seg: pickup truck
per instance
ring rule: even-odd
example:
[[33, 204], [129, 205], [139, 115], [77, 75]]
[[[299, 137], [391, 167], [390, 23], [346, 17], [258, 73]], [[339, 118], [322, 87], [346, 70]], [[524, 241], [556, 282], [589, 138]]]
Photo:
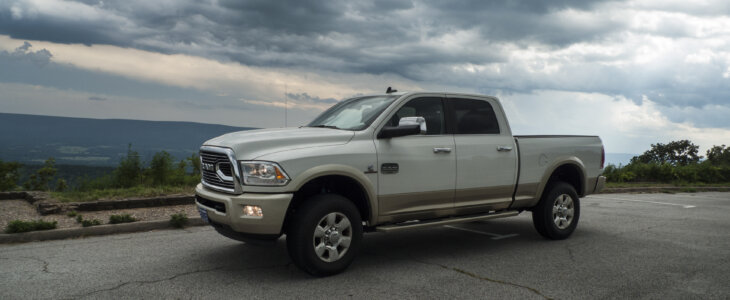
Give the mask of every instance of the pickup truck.
[[392, 92], [378, 95], [361, 96], [339, 102], [303, 127], [253, 130], [230, 133], [208, 140], [200, 149], [202, 179], [196, 190], [196, 203], [202, 218], [224, 236], [246, 242], [273, 241], [285, 234], [288, 252], [294, 264], [306, 272], [316, 276], [332, 275], [344, 271], [355, 258], [365, 232], [385, 232], [431, 226], [515, 216], [524, 211], [531, 211], [534, 227], [546, 239], [566, 239], [576, 229], [580, 214], [580, 198], [603, 189], [604, 148], [598, 136], [513, 136], [500, 101], [495, 97], [454, 93], [418, 92], [402, 93]]

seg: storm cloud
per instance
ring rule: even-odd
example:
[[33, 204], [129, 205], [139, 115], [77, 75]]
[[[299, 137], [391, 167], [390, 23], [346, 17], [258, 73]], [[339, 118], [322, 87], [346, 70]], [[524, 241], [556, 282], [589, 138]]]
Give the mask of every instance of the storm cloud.
[[[321, 1], [208, 0], [152, 1], [141, 0], [121, 1], [24, 1], [10, 0], [0, 3], [0, 34], [18, 40], [45, 41], [64, 44], [107, 45], [173, 55], [180, 54], [259, 69], [287, 70], [298, 74], [318, 74], [340, 84], [337, 78], [370, 78], [367, 82], [381, 83], [377, 75], [412, 86], [505, 95], [581, 93], [606, 95], [605, 99], [625, 99], [637, 105], [647, 102], [672, 122], [692, 124], [699, 127], [730, 129], [730, 118], [724, 117], [730, 106], [730, 1], [712, 0], [701, 2], [644, 0], [640, 1], [564, 0], [555, 1], [523, 0], [482, 1], [474, 0], [440, 1], [429, 0]], [[312, 108], [330, 104], [342, 99], [300, 89], [287, 93], [287, 99]], [[261, 96], [268, 87], [260, 87], [261, 92], [225, 97], [230, 105], [241, 103], [269, 103], [271, 107], [279, 107], [285, 92], [268, 98]], [[33, 51], [22, 45], [15, 59], [38, 59], [39, 64], [53, 59], [51, 52]], [[0, 56], [7, 61], [14, 52], [5, 50]], [[385, 83], [372, 89], [380, 91], [386, 87]], [[524, 97], [534, 102], [541, 97]], [[235, 94], [227, 90], [215, 94]], [[57, 73], [58, 66], [48, 71]]]

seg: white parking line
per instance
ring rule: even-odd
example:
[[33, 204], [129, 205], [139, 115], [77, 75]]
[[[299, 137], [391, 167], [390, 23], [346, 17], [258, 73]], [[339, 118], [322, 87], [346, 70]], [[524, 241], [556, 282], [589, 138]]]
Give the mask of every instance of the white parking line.
[[691, 205], [679, 204], [662, 202], [652, 201], [638, 200], [628, 199], [613, 197], [609, 198], [605, 197], [593, 196], [589, 196], [588, 199], [597, 199], [608, 200], [623, 201], [634, 202], [647, 203], [663, 205], [676, 206], [680, 206], [684, 208], [694, 208], [697, 206]]
[[448, 225], [444, 225], [444, 227], [463, 231], [479, 234], [490, 236], [492, 240], [498, 240], [513, 237], [518, 236], [518, 234], [513, 234], [501, 235], [475, 230]]

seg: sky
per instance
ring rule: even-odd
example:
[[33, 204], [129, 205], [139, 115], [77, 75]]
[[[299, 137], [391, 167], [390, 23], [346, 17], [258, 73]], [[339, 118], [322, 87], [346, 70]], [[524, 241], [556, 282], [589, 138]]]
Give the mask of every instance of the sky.
[[0, 112], [77, 117], [185, 121], [255, 127], [302, 126], [332, 104], [356, 95], [382, 93], [389, 85], [401, 91], [439, 91], [477, 93], [500, 97], [514, 134], [573, 134], [600, 135], [608, 153], [641, 153], [654, 144], [689, 138], [703, 151], [714, 145], [730, 144], [730, 0], [681, 1], [669, 0], [625, 1], [572, 0], [446, 1], [395, 0], [349, 1], [140, 0], [116, 1], [3, 0], [0, 4]]

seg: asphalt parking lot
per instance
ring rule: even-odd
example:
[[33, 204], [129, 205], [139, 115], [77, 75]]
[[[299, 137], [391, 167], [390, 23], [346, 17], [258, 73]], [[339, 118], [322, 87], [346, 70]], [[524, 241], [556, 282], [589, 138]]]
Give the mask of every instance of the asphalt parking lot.
[[409, 299], [432, 298], [509, 298], [532, 299], [641, 298], [715, 298], [728, 299], [730, 293], [730, 193], [707, 193], [690, 194], [601, 194], [582, 199], [582, 214], [578, 228], [572, 237], [563, 241], [549, 241], [540, 237], [533, 228], [529, 211], [513, 218], [384, 234], [376, 233], [366, 234], [360, 255], [346, 273], [326, 278], [312, 278], [290, 264], [283, 239], [274, 247], [259, 247], [247, 245], [221, 237], [209, 227], [196, 227], [185, 230], [165, 230], [142, 233], [0, 246], [0, 299], [37, 298], [283, 298], [386, 298]]

